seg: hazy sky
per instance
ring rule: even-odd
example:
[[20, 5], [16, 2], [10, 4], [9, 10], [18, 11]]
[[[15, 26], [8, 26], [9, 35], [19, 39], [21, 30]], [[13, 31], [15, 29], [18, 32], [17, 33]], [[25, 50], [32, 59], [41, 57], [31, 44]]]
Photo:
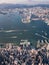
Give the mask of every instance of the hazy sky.
[[44, 3], [45, 4], [49, 4], [49, 0], [0, 0], [0, 4], [3, 3], [11, 3], [15, 4], [13, 3], [18, 4], [39, 4]]

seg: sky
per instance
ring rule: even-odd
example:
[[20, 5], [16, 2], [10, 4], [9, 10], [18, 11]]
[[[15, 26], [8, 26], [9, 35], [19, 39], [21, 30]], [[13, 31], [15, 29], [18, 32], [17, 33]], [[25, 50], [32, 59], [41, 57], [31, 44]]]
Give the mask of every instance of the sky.
[[8, 3], [17, 4], [44, 4], [42, 3], [46, 4], [49, 4], [49, 0], [0, 0], [0, 4], [4, 3]]

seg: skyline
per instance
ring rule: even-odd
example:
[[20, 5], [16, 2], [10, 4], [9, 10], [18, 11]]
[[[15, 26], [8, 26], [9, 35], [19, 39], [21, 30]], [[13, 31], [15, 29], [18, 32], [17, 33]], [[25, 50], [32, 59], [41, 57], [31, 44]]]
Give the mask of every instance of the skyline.
[[0, 4], [6, 3], [17, 4], [27, 4], [31, 5], [38, 4], [49, 4], [49, 0], [0, 0]]

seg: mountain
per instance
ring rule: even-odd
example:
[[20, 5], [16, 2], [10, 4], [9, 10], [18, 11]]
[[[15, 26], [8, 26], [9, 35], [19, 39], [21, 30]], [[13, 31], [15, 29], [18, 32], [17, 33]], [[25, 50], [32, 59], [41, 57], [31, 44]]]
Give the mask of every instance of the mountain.
[[12, 8], [10, 9], [17, 8], [21, 8], [26, 7], [24, 8], [28, 7], [32, 7], [30, 5], [18, 4], [0, 4], [0, 9], [5, 9], [6, 8], [7, 9]]
[[47, 4], [41, 4], [35, 5], [31, 5], [19, 4], [0, 4], [0, 9], [8, 9], [19, 8], [23, 8], [34, 7], [39, 7], [37, 6], [44, 7], [48, 7], [49, 9], [49, 5]]

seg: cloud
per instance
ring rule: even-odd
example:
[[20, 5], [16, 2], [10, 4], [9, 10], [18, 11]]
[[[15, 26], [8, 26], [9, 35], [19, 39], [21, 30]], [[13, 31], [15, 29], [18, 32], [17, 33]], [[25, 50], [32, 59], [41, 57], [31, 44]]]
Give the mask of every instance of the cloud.
[[0, 0], [0, 3], [17, 3], [24, 2], [26, 0]]
[[49, 3], [49, 0], [0, 0], [0, 3], [16, 3], [21, 4], [19, 3], [26, 4], [35, 4], [46, 3], [46, 4]]

